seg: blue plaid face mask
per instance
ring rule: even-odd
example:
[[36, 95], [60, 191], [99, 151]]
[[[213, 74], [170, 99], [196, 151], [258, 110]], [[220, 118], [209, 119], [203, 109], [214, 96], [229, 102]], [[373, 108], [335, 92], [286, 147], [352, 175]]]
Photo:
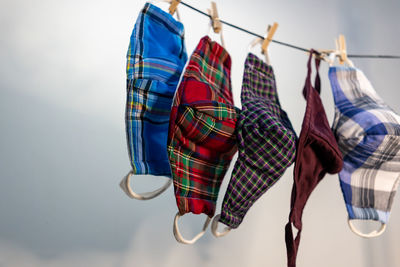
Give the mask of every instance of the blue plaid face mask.
[[[332, 127], [344, 160], [343, 170], [339, 173], [340, 183], [349, 218], [349, 225], [352, 231], [363, 237], [372, 237], [380, 235], [385, 229], [389, 216], [392, 204], [400, 179], [400, 117], [389, 107], [384, 102], [378, 95], [362, 71], [352, 67], [331, 67], [329, 71], [329, 78], [331, 83], [335, 104], [335, 119]], [[376, 231], [366, 234], [359, 232], [351, 223], [355, 220], [374, 220], [382, 223], [380, 231]]]
[[138, 17], [132, 33], [127, 54], [127, 96], [125, 120], [128, 148], [132, 169], [120, 184], [122, 189], [132, 198], [143, 199], [150, 199], [162, 193], [171, 183], [172, 179], [168, 179], [167, 183], [158, 190], [140, 195], [132, 191], [129, 184], [131, 175], [138, 174], [149, 174], [159, 176], [165, 176], [171, 178], [171, 171], [167, 154], [167, 137], [172, 100], [187, 58], [184, 42], [184, 29], [183, 24], [177, 21], [169, 14], [147, 2]]

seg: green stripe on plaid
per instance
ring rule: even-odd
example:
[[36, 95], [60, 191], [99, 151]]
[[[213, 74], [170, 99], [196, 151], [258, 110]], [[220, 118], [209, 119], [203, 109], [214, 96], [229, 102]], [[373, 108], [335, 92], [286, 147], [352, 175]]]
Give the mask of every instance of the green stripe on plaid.
[[170, 14], [147, 2], [140, 12], [131, 35], [127, 56], [126, 68], [127, 80], [127, 96], [125, 114], [126, 133], [129, 157], [134, 174], [144, 174], [161, 175], [171, 177], [171, 171], [166, 148], [171, 106], [178, 82], [187, 58], [184, 42], [184, 33], [183, 24], [175, 20]]
[[234, 106], [231, 89], [230, 72], [231, 61], [228, 53], [218, 44], [212, 41], [207, 37], [203, 37], [193, 54], [186, 68], [183, 79], [174, 98], [171, 114], [168, 142], [168, 154], [174, 181], [175, 195], [180, 214], [191, 212], [196, 214], [204, 213], [211, 217], [214, 215], [217, 197], [222, 180], [237, 149], [235, 133], [237, 110]]
[[297, 136], [285, 112], [280, 106], [272, 67], [266, 64], [250, 53], [246, 60], [241, 96], [242, 108], [237, 124], [237, 133], [239, 156], [235, 164], [222, 206], [220, 221], [232, 228], [237, 228], [254, 202], [266, 192], [273, 184], [277, 182], [284, 172], [294, 162]]

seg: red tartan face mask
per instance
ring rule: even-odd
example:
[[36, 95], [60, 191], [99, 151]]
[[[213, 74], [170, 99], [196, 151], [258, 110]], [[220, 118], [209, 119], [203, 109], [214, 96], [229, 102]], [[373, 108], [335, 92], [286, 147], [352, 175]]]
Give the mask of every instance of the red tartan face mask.
[[[237, 112], [234, 106], [231, 89], [230, 72], [231, 62], [230, 57], [224, 48], [207, 37], [203, 37], [193, 53], [185, 71], [182, 81], [179, 86], [173, 102], [170, 121], [168, 143], [168, 153], [173, 177], [176, 201], [179, 211], [178, 216], [191, 212], [195, 214], [205, 213], [209, 217], [205, 226], [209, 223], [209, 218], [213, 217], [220, 186], [234, 154], [237, 150], [235, 132]], [[182, 241], [176, 228], [175, 235], [178, 241]]]

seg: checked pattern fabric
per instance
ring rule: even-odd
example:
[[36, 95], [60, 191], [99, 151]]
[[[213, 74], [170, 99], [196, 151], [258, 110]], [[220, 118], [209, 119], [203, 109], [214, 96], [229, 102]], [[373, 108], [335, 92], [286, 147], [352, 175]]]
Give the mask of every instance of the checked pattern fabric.
[[273, 69], [253, 54], [249, 54], [246, 58], [241, 96], [242, 110], [237, 123], [237, 135], [239, 156], [234, 166], [231, 178], [223, 201], [220, 222], [232, 228], [237, 228], [252, 205], [258, 199], [279, 180], [285, 171], [294, 161], [296, 149], [296, 134], [286, 113], [281, 107], [278, 97]]
[[350, 219], [375, 220], [384, 223], [388, 221], [393, 200], [400, 181], [400, 116], [393, 111], [378, 95], [362, 71], [349, 67], [330, 67], [329, 75], [335, 103], [335, 119], [332, 127], [344, 160], [343, 170], [339, 173], [340, 183], [348, 214]]
[[171, 104], [184, 66], [187, 60], [187, 56], [184, 43], [184, 25], [177, 21], [169, 14], [147, 2], [138, 17], [131, 35], [127, 56], [126, 72], [127, 76], [127, 95], [125, 119], [128, 148], [133, 174], [145, 174], [160, 175], [171, 177], [171, 172], [167, 154], [167, 141]]
[[168, 146], [168, 152], [172, 173], [177, 205], [181, 215], [190, 212], [196, 214], [205, 213], [211, 218], [214, 214], [219, 188], [233, 156], [237, 149], [235, 131], [237, 116], [237, 111], [234, 106], [231, 88], [230, 72], [231, 66], [231, 58], [225, 49], [217, 43], [211, 41], [207, 35], [201, 39], [197, 47], [193, 53], [187, 66], [173, 102], [169, 129]]

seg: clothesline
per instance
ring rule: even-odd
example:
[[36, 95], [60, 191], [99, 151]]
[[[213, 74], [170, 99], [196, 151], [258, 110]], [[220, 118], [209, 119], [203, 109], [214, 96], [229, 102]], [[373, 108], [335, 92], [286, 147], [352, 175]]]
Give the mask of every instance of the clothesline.
[[[371, 58], [392, 59], [400, 59], [400, 56], [392, 55], [370, 55], [352, 54], [348, 54], [347, 57], [352, 58]], [[221, 19], [219, 21], [224, 24], [244, 32], [259, 38], [264, 39], [265, 37], [256, 33], [250, 31], [241, 27], [235, 25]], [[310, 50], [302, 47], [287, 43], [276, 40], [273, 39], [272, 42], [295, 49], [305, 52], [310, 52]], [[193, 10], [210, 18], [211, 18], [211, 16], [205, 12], [202, 11], [182, 1], [179, 3]]]

